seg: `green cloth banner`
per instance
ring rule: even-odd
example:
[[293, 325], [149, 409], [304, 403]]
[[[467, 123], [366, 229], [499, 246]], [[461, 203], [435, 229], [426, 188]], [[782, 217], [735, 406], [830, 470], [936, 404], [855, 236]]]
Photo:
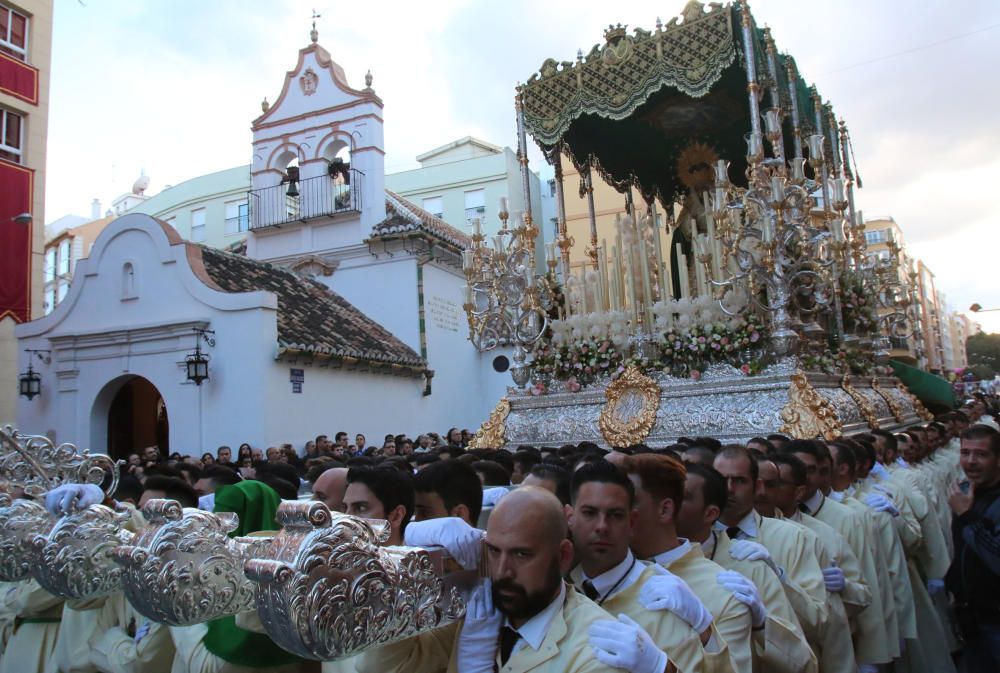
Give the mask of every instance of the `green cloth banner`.
[[913, 394], [932, 410], [939, 409], [943, 406], [953, 410], [957, 406], [953, 388], [947, 380], [919, 369], [895, 360], [889, 361], [895, 374]]

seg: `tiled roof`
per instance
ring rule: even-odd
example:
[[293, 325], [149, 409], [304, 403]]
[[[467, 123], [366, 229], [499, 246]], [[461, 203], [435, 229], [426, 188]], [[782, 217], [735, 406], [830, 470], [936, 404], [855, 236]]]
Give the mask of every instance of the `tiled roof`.
[[209, 286], [231, 293], [261, 291], [273, 292], [278, 298], [278, 355], [285, 353], [309, 354], [316, 357], [355, 361], [407, 370], [415, 374], [426, 369], [426, 362], [411, 348], [322, 283], [299, 276], [288, 270], [255, 260], [204, 246], [189, 244], [189, 257], [200, 254], [201, 264], [192, 259], [192, 268]]
[[371, 238], [390, 237], [409, 232], [425, 232], [460, 249], [465, 249], [471, 245], [471, 238], [467, 235], [438, 217], [419, 207], [395, 193], [386, 189], [386, 219], [373, 227]]

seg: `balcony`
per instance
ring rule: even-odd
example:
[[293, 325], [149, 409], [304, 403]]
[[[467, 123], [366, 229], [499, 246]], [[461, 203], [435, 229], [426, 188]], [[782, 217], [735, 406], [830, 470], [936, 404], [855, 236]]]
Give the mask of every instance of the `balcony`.
[[305, 222], [310, 219], [332, 216], [341, 213], [361, 211], [364, 179], [364, 174], [356, 169], [348, 169], [346, 179], [322, 175], [250, 191], [250, 231], [296, 222]]

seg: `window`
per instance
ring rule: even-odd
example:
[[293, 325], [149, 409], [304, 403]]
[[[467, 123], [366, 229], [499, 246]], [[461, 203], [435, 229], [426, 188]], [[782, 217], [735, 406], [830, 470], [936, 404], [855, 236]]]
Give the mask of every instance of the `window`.
[[123, 265], [122, 272], [122, 287], [121, 300], [137, 298], [135, 270], [134, 266], [131, 262], [127, 262]]
[[[22, 116], [8, 110], [0, 110], [0, 158], [16, 163], [22, 163], [22, 153], [23, 121]], [[5, 11], [0, 6], [0, 15]]]
[[44, 280], [45, 284], [51, 282], [55, 279], [56, 273], [56, 261], [57, 249], [54, 247], [50, 247], [45, 253]]
[[234, 234], [248, 230], [249, 220], [248, 203], [244, 202], [230, 202], [225, 204], [225, 234]]
[[56, 302], [57, 304], [62, 301], [65, 297], [68, 291], [70, 284], [68, 280], [59, 280], [57, 288]]
[[46, 287], [45, 291], [44, 310], [46, 315], [50, 313], [54, 309], [56, 301], [55, 298], [55, 285], [53, 284]]
[[1, 51], [22, 61], [27, 61], [27, 40], [28, 20], [26, 16], [4, 6], [0, 6], [0, 51]]
[[465, 216], [466, 226], [471, 228], [473, 219], [479, 218], [481, 222], [485, 222], [485, 191], [482, 189], [465, 191]]
[[58, 251], [57, 266], [57, 274], [62, 279], [67, 279], [70, 273], [70, 250], [71, 242], [69, 238], [65, 238], [60, 242]]
[[888, 240], [886, 230], [865, 231], [866, 242], [869, 244], [877, 244], [886, 242]]
[[205, 226], [205, 208], [191, 211], [191, 241], [196, 242], [204, 242], [206, 237]]
[[442, 197], [430, 197], [423, 199], [423, 207], [426, 211], [439, 218], [443, 218], [443, 201]]

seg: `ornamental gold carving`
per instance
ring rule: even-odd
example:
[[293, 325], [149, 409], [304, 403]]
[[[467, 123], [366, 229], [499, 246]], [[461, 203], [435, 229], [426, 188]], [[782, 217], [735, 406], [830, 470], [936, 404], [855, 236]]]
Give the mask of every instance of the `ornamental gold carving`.
[[656, 421], [656, 416], [660, 402], [660, 388], [654, 380], [644, 375], [636, 367], [629, 367], [614, 381], [608, 387], [605, 392], [607, 400], [599, 415], [598, 425], [602, 435], [610, 447], [625, 447], [641, 442], [648, 436]]
[[482, 425], [470, 442], [468, 448], [480, 448], [501, 449], [505, 444], [505, 422], [510, 411], [510, 403], [505, 396], [499, 402], [491, 413], [488, 420]]
[[831, 403], [823, 397], [812, 387], [804, 373], [797, 372], [791, 375], [792, 384], [788, 392], [789, 401], [779, 414], [784, 423], [780, 431], [796, 438], [809, 439], [819, 437], [830, 441], [841, 435], [841, 424]]
[[902, 423], [905, 418], [905, 411], [899, 404], [897, 399], [892, 395], [888, 394], [881, 389], [878, 377], [873, 377], [871, 383], [872, 388], [886, 403], [897, 422]]
[[858, 407], [862, 416], [871, 429], [879, 429], [879, 420], [874, 406], [870, 400], [855, 389], [851, 383], [850, 376], [846, 373], [841, 380], [841, 388], [848, 393]]
[[913, 393], [901, 382], [898, 382], [896, 387], [907, 397], [911, 400], [914, 412], [922, 419], [926, 421], [930, 421], [933, 420], [933, 415]]

